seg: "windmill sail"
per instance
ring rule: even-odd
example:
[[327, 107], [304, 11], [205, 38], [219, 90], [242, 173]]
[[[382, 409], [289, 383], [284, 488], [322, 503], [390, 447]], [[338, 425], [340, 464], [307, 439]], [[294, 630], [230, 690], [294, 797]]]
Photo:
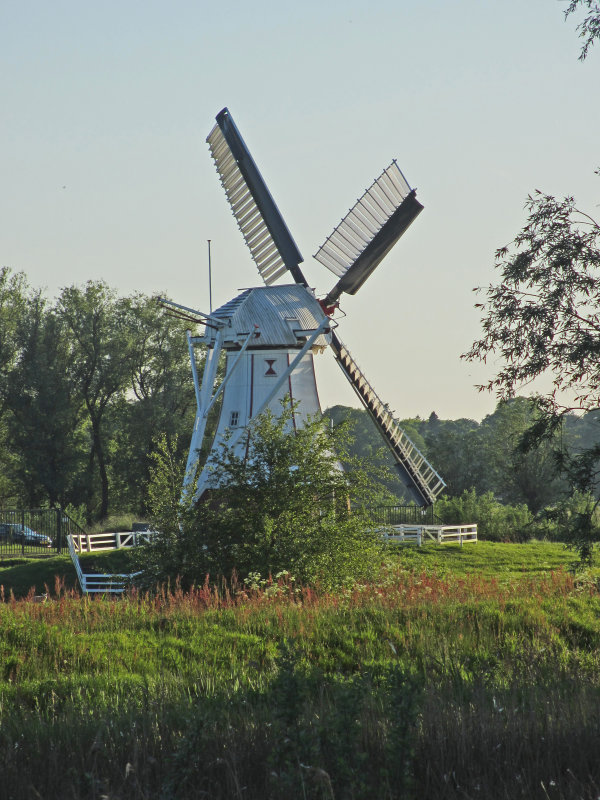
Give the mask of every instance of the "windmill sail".
[[297, 283], [308, 285], [299, 267], [303, 259], [254, 161], [227, 108], [225, 108], [216, 117], [217, 122], [207, 138], [208, 144], [228, 200], [241, 232], [262, 277], [266, 285], [270, 285], [289, 270]]
[[431, 505], [443, 490], [446, 484], [394, 419], [393, 415], [377, 395], [352, 357], [348, 350], [334, 332], [332, 332], [331, 345], [338, 363], [376, 425], [395, 458], [397, 468], [401, 478], [418, 504], [427, 506]]
[[323, 301], [328, 305], [335, 303], [342, 293], [355, 294], [389, 251], [423, 209], [395, 161], [392, 162], [361, 197], [313, 257], [341, 278]]

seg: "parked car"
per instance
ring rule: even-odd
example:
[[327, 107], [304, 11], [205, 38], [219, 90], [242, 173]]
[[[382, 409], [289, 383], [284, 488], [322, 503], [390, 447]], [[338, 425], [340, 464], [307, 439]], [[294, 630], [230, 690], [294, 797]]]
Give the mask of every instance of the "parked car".
[[27, 526], [15, 523], [0, 523], [0, 540], [31, 546], [52, 548], [52, 539], [47, 535], [38, 533]]
[[0, 523], [0, 541], [8, 542], [12, 541], [12, 526], [8, 523]]

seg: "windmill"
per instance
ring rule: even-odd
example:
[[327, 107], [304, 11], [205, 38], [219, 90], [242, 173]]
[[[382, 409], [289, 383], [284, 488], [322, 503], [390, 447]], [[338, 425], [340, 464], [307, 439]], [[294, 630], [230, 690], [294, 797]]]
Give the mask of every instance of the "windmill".
[[[382, 402], [338, 335], [333, 317], [342, 293], [355, 294], [423, 208], [394, 160], [367, 189], [314, 256], [339, 279], [325, 297], [318, 300], [299, 267], [303, 259], [227, 107], [219, 113], [207, 141], [231, 209], [265, 285], [245, 290], [209, 315], [169, 302], [179, 315], [204, 324], [204, 335], [195, 337], [188, 332], [188, 342], [197, 401], [197, 412], [191, 442], [184, 488], [198, 500], [206, 490], [218, 486], [218, 477], [205, 465], [196, 479], [194, 467], [205, 435], [208, 415], [220, 396], [221, 408], [212, 447], [218, 447], [225, 434], [231, 447], [243, 448], [242, 435], [250, 420], [268, 407], [279, 414], [281, 399], [287, 395], [299, 402], [292, 423], [300, 426], [304, 417], [321, 412], [314, 370], [313, 356], [328, 347], [391, 451], [400, 477], [419, 506], [431, 505], [446, 485], [399, 425], [388, 407]], [[199, 344], [206, 346], [203, 377], [200, 383], [194, 349]], [[223, 350], [226, 356], [225, 376], [215, 389], [218, 363]], [[274, 285], [283, 276], [293, 279], [286, 284]]]

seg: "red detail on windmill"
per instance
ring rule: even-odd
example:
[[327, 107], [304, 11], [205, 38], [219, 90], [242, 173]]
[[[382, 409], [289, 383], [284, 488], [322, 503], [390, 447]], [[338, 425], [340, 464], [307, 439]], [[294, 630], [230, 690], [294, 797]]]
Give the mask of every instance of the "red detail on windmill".
[[275, 370], [273, 368], [273, 364], [275, 363], [276, 359], [265, 359], [265, 361], [268, 366], [268, 368], [266, 372], [265, 371], [265, 376], [276, 376], [277, 374]]
[[328, 317], [332, 317], [334, 313], [339, 307], [339, 300], [330, 305], [326, 304], [323, 299], [319, 299], [318, 301], [323, 311]]

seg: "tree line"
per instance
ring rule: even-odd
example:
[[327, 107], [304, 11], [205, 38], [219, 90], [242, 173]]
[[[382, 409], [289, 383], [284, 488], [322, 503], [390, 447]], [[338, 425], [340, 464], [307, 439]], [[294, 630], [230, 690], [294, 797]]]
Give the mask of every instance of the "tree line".
[[[53, 302], [30, 286], [24, 274], [0, 269], [0, 506], [5, 507], [63, 506], [78, 509], [89, 521], [124, 511], [140, 514], [146, 513], [148, 480], [159, 437], [164, 435], [175, 458], [184, 460], [194, 421], [195, 401], [185, 337], [186, 323], [162, 311], [155, 298], [140, 293], [122, 297], [100, 280], [65, 288]], [[523, 443], [541, 415], [535, 402], [521, 396], [500, 401], [495, 411], [480, 422], [471, 419], [443, 420], [433, 411], [428, 418], [402, 419], [402, 426], [448, 484], [446, 495], [456, 497], [473, 489], [479, 496], [490, 492], [505, 505], [525, 505], [534, 514], [561, 501], [568, 489], [568, 479], [557, 470], [560, 458], [586, 452], [600, 444], [599, 411], [565, 415], [555, 433], [528, 450]], [[325, 413], [337, 424], [348, 418], [354, 427], [351, 454], [371, 461], [376, 468], [388, 466], [390, 473], [384, 483], [399, 503], [407, 500], [391, 459], [366, 411], [336, 405]]]
[[186, 448], [195, 413], [195, 400], [185, 339], [185, 323], [162, 312], [154, 298], [140, 293], [122, 297], [101, 281], [89, 281], [83, 286], [66, 286], [53, 303], [29, 284], [24, 274], [0, 269], [0, 503], [2, 507], [68, 506], [82, 510], [88, 521], [106, 517], [109, 511], [126, 509], [142, 513], [154, 443], [161, 432], [179, 449]]
[[[561, 502], [569, 491], [570, 483], [567, 476], [560, 470], [562, 460], [583, 453], [600, 444], [600, 412], [595, 409], [580, 415], [572, 413], [565, 416], [553, 436], [531, 445], [530, 432], [541, 418], [536, 399], [517, 396], [498, 402], [495, 410], [480, 422], [466, 418], [443, 420], [433, 411], [428, 418], [411, 418], [398, 421], [415, 445], [420, 449], [447, 484], [446, 495], [456, 497], [473, 490], [479, 495], [492, 493], [496, 499], [506, 505], [525, 505], [532, 514]], [[366, 411], [336, 406], [326, 412], [335, 424], [350, 418], [354, 427], [355, 439], [351, 450], [353, 454], [367, 456], [390, 471], [387, 487], [401, 502], [409, 500], [400, 481], [395, 477], [394, 462]]]

